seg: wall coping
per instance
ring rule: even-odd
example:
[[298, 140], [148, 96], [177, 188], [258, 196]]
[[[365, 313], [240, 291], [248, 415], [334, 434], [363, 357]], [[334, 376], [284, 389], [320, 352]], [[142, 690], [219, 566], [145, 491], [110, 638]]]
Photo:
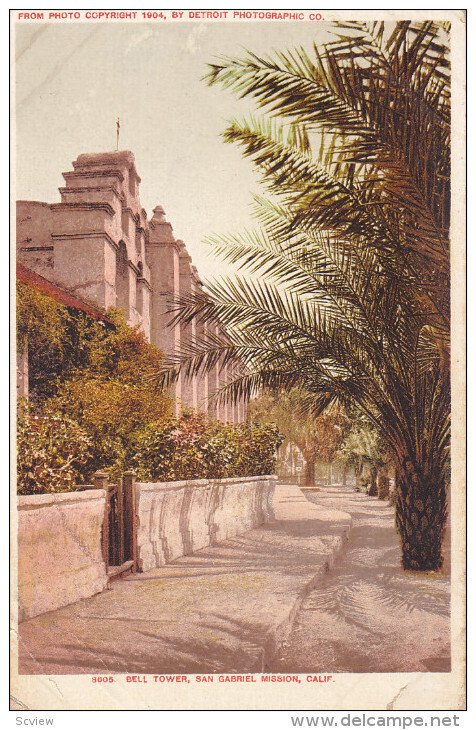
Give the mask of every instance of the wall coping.
[[277, 481], [278, 477], [275, 475], [259, 475], [255, 476], [235, 477], [219, 479], [207, 479], [189, 480], [165, 482], [137, 482], [136, 485], [143, 492], [161, 490], [165, 491], [170, 490], [177, 490], [187, 488], [207, 487], [213, 484], [219, 484], [228, 485], [251, 482], [269, 481], [270, 480]]
[[25, 495], [18, 496], [18, 510], [34, 509], [59, 504], [95, 501], [105, 499], [106, 492], [102, 489], [45, 494]]

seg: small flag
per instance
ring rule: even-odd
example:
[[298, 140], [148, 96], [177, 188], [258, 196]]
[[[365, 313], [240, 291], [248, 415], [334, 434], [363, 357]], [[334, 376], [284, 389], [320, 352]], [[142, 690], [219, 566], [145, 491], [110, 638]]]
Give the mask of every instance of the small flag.
[[117, 152], [119, 148], [119, 144], [120, 124], [120, 120], [121, 119], [117, 118], [116, 125], [116, 150]]

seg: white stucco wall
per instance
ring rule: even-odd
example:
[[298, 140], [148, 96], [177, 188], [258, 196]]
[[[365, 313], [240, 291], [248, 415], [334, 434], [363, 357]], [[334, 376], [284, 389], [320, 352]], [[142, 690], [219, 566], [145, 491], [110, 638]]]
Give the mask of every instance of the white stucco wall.
[[[20, 621], [45, 613], [101, 592], [107, 586], [107, 575], [101, 548], [101, 536], [105, 505], [105, 491], [98, 489], [67, 493], [24, 496], [18, 497], [18, 601]], [[272, 504], [277, 477], [272, 476], [201, 480], [161, 483], [136, 483], [138, 569], [144, 571], [166, 564], [179, 557], [235, 536], [274, 519]]]
[[105, 490], [89, 490], [82, 492], [22, 496], [18, 498], [18, 588], [19, 620], [23, 620], [60, 607], [102, 591], [107, 583], [106, 570], [101, 551], [101, 531], [105, 505]]
[[213, 480], [202, 480], [156, 483], [137, 483], [138, 539], [138, 554], [139, 570], [146, 571], [165, 564], [179, 557], [245, 532], [256, 526], [274, 520], [272, 501], [277, 478], [273, 476], [262, 476]]

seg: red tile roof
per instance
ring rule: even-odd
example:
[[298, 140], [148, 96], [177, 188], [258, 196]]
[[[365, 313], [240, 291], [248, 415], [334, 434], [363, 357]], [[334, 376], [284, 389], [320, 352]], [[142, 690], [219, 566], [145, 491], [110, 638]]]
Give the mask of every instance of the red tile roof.
[[50, 297], [62, 305], [83, 311], [94, 319], [112, 323], [112, 321], [105, 315], [103, 311], [84, 301], [62, 288], [29, 269], [22, 264], [17, 262], [16, 267], [17, 280]]

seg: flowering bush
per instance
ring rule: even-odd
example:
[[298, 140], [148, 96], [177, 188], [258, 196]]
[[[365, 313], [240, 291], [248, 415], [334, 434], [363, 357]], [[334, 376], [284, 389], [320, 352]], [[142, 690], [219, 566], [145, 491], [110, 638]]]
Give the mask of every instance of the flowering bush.
[[180, 419], [170, 419], [167, 423], [149, 424], [136, 436], [130, 463], [133, 469], [137, 471], [139, 478], [148, 481], [197, 479], [269, 474], [275, 472], [276, 460], [276, 450], [283, 439], [274, 425], [248, 424], [227, 425], [219, 422], [208, 422], [203, 415], [195, 414], [184, 414]]
[[40, 415], [31, 411], [27, 404], [21, 402], [19, 406], [17, 438], [17, 477], [19, 494], [31, 494], [69, 491], [80, 478], [82, 468], [90, 458], [91, 441], [83, 429], [73, 420], [51, 413], [45, 412]]

